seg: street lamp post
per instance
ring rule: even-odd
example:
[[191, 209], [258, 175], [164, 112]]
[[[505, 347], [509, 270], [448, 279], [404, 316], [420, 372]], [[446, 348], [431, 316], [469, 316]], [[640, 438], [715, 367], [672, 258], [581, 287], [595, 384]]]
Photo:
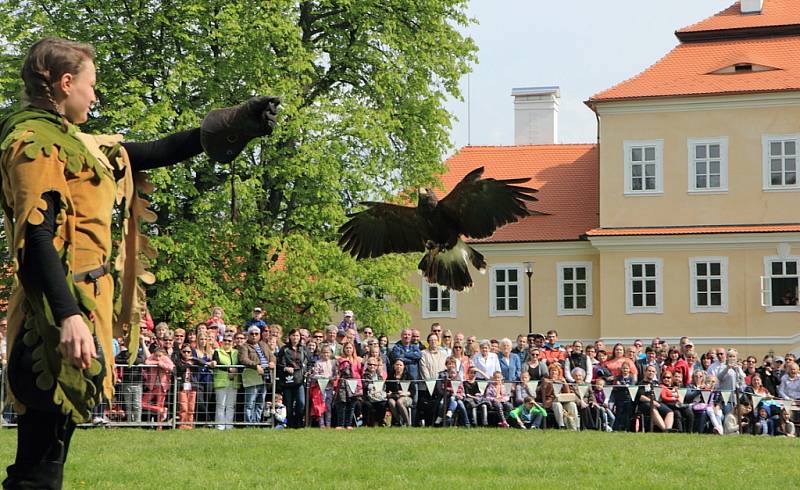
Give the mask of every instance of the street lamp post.
[[533, 262], [524, 262], [524, 269], [528, 279], [527, 289], [528, 297], [528, 334], [532, 333], [532, 300], [531, 281], [533, 273]]

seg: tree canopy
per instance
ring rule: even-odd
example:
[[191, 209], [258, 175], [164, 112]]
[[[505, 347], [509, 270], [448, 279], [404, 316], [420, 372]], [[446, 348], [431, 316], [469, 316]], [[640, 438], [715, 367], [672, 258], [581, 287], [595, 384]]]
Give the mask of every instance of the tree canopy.
[[443, 169], [440, 159], [449, 147], [450, 116], [442, 106], [448, 96], [460, 97], [458, 82], [475, 56], [475, 44], [458, 30], [472, 21], [465, 15], [466, 0], [342, 0], [338, 1], [240, 0], [61, 0], [57, 2], [6, 0], [0, 4], [0, 103], [8, 107], [20, 94], [19, 67], [26, 48], [41, 36], [54, 35], [93, 44], [97, 50], [99, 107], [84, 131], [123, 133], [128, 140], [148, 140], [197, 125], [209, 109], [238, 103], [255, 94], [282, 96], [278, 127], [272, 136], [249, 146], [232, 165], [216, 165], [203, 156], [171, 168], [150, 171], [156, 190], [151, 198], [158, 218], [150, 233], [159, 255], [152, 267], [158, 281], [148, 292], [152, 315], [179, 323], [205, 320], [212, 305], [225, 307], [228, 317], [244, 319], [252, 306], [264, 306], [269, 319], [290, 326], [317, 327], [329, 322], [330, 308], [351, 309], [378, 331], [393, 331], [409, 321], [401, 306], [416, 300], [415, 288], [406, 281], [414, 260], [403, 255], [356, 262], [335, 247], [337, 227], [361, 200], [385, 199], [402, 190], [430, 184]]

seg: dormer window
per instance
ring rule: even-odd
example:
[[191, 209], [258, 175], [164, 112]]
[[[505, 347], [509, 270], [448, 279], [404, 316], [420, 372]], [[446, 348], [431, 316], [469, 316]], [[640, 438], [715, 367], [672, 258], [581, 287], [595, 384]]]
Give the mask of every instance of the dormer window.
[[770, 66], [747, 62], [739, 62], [710, 72], [707, 74], [737, 74], [768, 71], [777, 70], [778, 68]]

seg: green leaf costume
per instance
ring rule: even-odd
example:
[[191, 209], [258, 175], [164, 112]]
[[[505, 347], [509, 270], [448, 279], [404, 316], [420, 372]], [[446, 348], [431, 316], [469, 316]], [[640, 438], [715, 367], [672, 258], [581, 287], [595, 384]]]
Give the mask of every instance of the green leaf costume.
[[[10, 115], [0, 122], [0, 170], [2, 174], [2, 202], [5, 215], [6, 234], [16, 271], [24, 258], [26, 226], [42, 224], [46, 204], [41, 195], [54, 190], [61, 197], [53, 245], [61, 259], [68, 285], [103, 353], [103, 365], [95, 359], [89, 369], [80, 369], [63, 360], [59, 351], [60, 328], [42, 291], [29, 291], [17, 282], [9, 302], [8, 327], [9, 360], [17, 335], [23, 335], [24, 348], [31, 350], [36, 388], [52, 396], [46, 398], [53, 404], [77, 423], [87, 421], [103, 393], [108, 397], [113, 396], [113, 371], [112, 336], [126, 333], [131, 347], [137, 349], [139, 316], [144, 299], [141, 282], [153, 282], [153, 276], [145, 270], [146, 261], [140, 260], [142, 254], [152, 257], [153, 252], [146, 238], [139, 234], [139, 223], [143, 220], [151, 221], [154, 215], [146, 209], [148, 203], [137, 195], [136, 186], [148, 187], [143, 176], [134, 175], [120, 135], [87, 135], [50, 112], [28, 107]], [[112, 260], [111, 223], [114, 204], [122, 205], [123, 242], [115, 259], [122, 292], [114, 309], [114, 280], [110, 274], [102, 275], [95, 284], [73, 281], [73, 274], [95, 269]], [[16, 396], [17, 411], [24, 412], [25, 407]]]

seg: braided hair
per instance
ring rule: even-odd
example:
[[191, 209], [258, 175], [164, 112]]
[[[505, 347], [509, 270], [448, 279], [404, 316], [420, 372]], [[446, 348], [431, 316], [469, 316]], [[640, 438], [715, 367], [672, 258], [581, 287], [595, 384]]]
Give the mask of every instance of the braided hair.
[[65, 73], [77, 74], [86, 60], [95, 61], [95, 49], [90, 45], [59, 38], [47, 37], [38, 41], [31, 46], [22, 66], [21, 74], [24, 84], [23, 103], [44, 109], [51, 110], [60, 116], [62, 121], [62, 128], [66, 133], [67, 127], [67, 118], [59, 108], [54, 95], [54, 88]]

